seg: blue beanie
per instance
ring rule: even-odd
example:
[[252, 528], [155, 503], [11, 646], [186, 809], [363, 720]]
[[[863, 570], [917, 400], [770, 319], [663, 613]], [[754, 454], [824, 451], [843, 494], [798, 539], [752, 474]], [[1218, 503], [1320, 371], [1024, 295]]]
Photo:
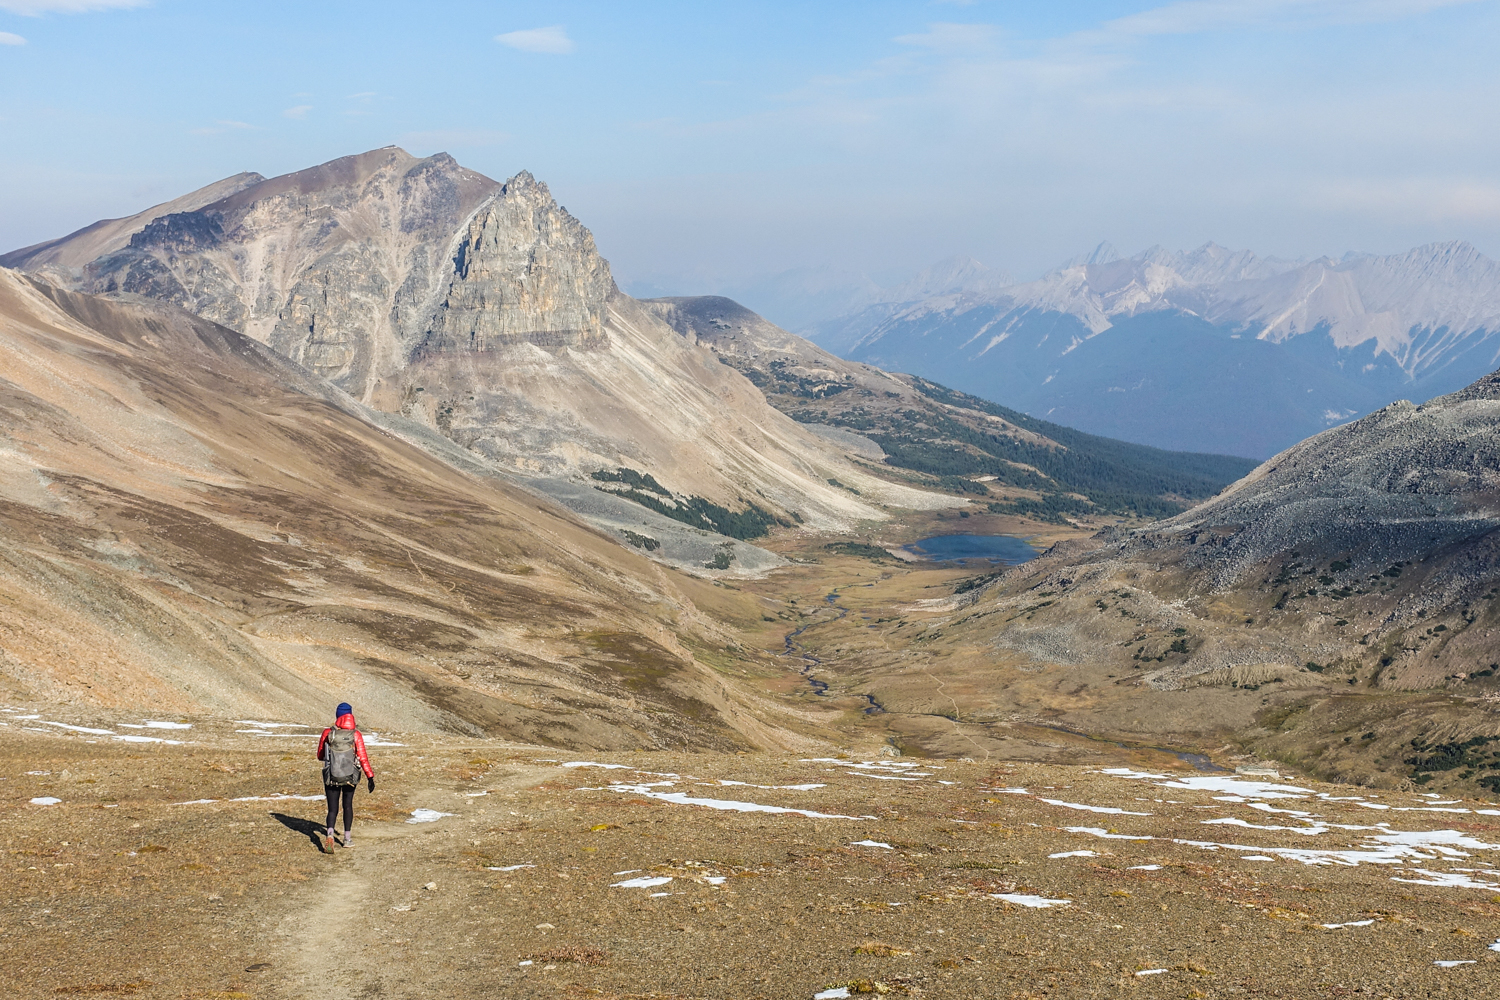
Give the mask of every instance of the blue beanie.
[[341, 703], [337, 706], [336, 713], [336, 718], [346, 715], [352, 715], [352, 706], [347, 703]]

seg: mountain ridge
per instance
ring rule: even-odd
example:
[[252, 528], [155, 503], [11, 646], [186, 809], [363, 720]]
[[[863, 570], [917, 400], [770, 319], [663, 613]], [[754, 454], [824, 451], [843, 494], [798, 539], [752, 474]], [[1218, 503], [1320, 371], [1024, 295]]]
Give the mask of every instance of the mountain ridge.
[[[744, 380], [690, 345], [619, 291], [588, 229], [556, 202], [546, 185], [523, 170], [503, 183], [466, 169], [445, 153], [418, 159], [398, 147], [384, 147], [252, 184], [196, 210], [158, 215], [131, 235], [127, 245], [95, 259], [67, 279], [70, 287], [95, 294], [162, 300], [241, 332], [318, 373], [368, 406], [415, 421], [503, 469], [549, 481], [589, 482], [589, 473], [627, 468], [652, 475], [672, 493], [668, 507], [708, 503], [735, 515], [763, 508], [773, 520], [835, 530], [887, 517], [880, 504], [951, 505], [954, 500], [876, 479], [852, 464], [842, 449], [775, 412]], [[596, 504], [561, 486], [552, 492], [589, 517], [602, 517]], [[828, 485], [829, 478], [857, 485], [858, 495]], [[628, 530], [609, 514], [610, 530]]]
[[1026, 514], [1059, 524], [1069, 515], [1109, 514], [1160, 517], [1209, 496], [1250, 469], [1255, 463], [1226, 456], [1173, 453], [1080, 433], [910, 375], [900, 375], [838, 357], [777, 326], [732, 299], [720, 296], [658, 298], [643, 301], [682, 335], [713, 350], [722, 363], [745, 374], [777, 409], [827, 436], [856, 435], [874, 449], [873, 458], [886, 467], [930, 477], [929, 481], [980, 499], [992, 512]]
[[[1500, 265], [1464, 241], [1448, 241], [1390, 255], [1348, 254], [1342, 259], [1282, 260], [1207, 244], [1187, 253], [1153, 247], [1126, 259], [1100, 250], [1002, 291], [958, 290], [913, 301], [870, 305], [862, 313], [823, 323], [812, 336], [852, 359], [917, 374], [1085, 431], [1161, 447], [1264, 457], [1330, 425], [1373, 410], [1402, 395], [1422, 399], [1458, 389], [1500, 363]], [[1188, 414], [1223, 413], [1222, 424], [1205, 424]], [[1179, 396], [1196, 402], [1200, 393], [1204, 407], [1172, 405]]]

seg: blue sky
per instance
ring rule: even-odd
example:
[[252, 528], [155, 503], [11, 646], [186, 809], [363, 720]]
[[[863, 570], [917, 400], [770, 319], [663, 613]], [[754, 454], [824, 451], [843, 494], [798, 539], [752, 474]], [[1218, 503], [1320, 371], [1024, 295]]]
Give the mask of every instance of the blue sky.
[[791, 267], [831, 264], [892, 282], [942, 257], [963, 253], [1026, 278], [1107, 238], [1127, 253], [1155, 243], [1186, 249], [1208, 241], [1292, 257], [1403, 249], [1425, 242], [1463, 237], [1500, 256], [1500, 3], [1495, 0], [1191, 0], [1157, 5], [1126, 2], [586, 3], [187, 2], [183, 0], [0, 0], [0, 251], [59, 235], [101, 217], [124, 215], [243, 169], [271, 175], [395, 142], [420, 155], [442, 150], [496, 179], [529, 168], [593, 231], [624, 285], [683, 294], [722, 289]]

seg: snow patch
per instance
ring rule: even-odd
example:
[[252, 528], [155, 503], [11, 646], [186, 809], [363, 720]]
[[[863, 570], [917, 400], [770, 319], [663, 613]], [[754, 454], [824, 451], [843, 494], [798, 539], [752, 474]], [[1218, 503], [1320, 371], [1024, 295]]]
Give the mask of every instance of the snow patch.
[[752, 813], [791, 814], [817, 819], [874, 820], [875, 816], [854, 816], [823, 813], [809, 810], [740, 801], [690, 796], [685, 792], [673, 792], [653, 791], [652, 789], [664, 786], [672, 786], [673, 782], [668, 781], [649, 784], [625, 784], [615, 783], [603, 789], [580, 789], [586, 791], [601, 790], [640, 795], [674, 804], [693, 805], [722, 810]]
[[611, 884], [611, 887], [628, 888], [651, 888], [669, 883], [673, 880], [673, 876], [643, 876], [634, 878]]
[[1036, 895], [1008, 893], [1010, 894], [989, 894], [994, 898], [1029, 908], [1046, 908], [1071, 904], [1072, 900], [1060, 899], [1050, 899]]
[[1039, 798], [1039, 801], [1056, 806], [1102, 814], [1144, 816], [1151, 816], [1151, 813], [1129, 811], [1113, 807], [1103, 807], [1072, 803], [1060, 800]]
[[85, 727], [72, 725], [59, 722], [49, 721], [42, 720], [39, 724], [49, 726], [54, 726], [65, 730], [79, 732], [94, 735], [115, 735], [112, 730]]
[[435, 822], [442, 818], [451, 816], [454, 814], [447, 813], [425, 808], [419, 808], [411, 811], [411, 817], [406, 822], [410, 824], [426, 823]]

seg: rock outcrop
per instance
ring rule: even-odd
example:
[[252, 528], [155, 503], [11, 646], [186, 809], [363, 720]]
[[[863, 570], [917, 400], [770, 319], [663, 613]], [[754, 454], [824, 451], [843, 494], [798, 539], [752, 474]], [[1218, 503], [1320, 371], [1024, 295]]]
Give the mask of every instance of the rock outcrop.
[[444, 154], [420, 160], [397, 148], [389, 147], [258, 183], [197, 210], [160, 216], [131, 238], [128, 247], [89, 262], [79, 287], [91, 293], [132, 293], [174, 304], [264, 342], [360, 398], [368, 398], [378, 380], [402, 368], [425, 334], [453, 279], [453, 237], [486, 199], [502, 189], [502, 184], [463, 168]]
[[452, 276], [445, 298], [432, 317], [419, 351], [486, 351], [526, 342], [545, 348], [603, 348], [606, 302], [615, 289], [608, 265], [599, 255], [591, 233], [555, 202], [546, 186], [524, 171], [513, 178], [470, 219], [454, 254]]

